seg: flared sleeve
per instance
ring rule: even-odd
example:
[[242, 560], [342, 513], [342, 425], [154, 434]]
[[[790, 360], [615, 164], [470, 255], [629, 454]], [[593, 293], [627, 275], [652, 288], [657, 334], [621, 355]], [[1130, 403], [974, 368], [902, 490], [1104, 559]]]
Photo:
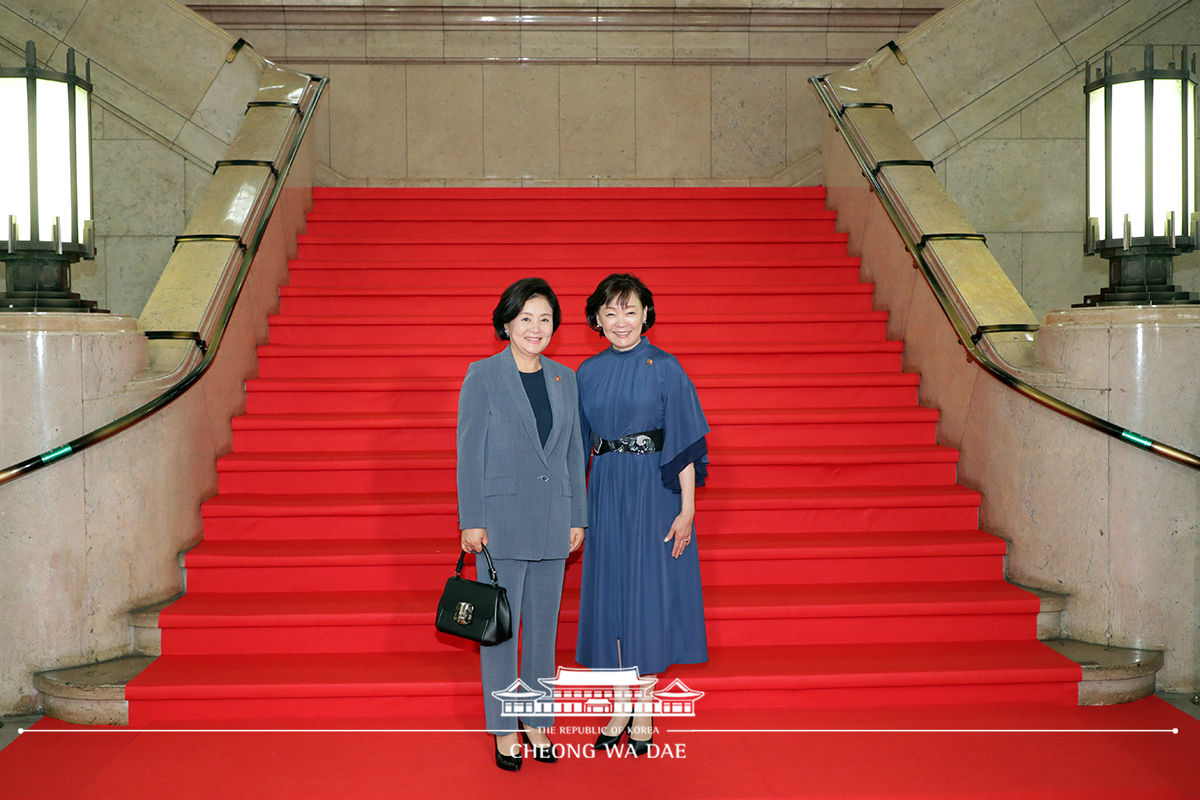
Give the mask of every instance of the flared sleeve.
[[664, 444], [661, 457], [661, 473], [664, 486], [677, 494], [681, 491], [679, 473], [690, 464], [695, 464], [695, 485], [699, 487], [705, 485], [708, 459], [705, 435], [710, 431], [694, 385], [676, 360], [671, 357], [668, 361], [668, 373], [663, 383], [664, 431]]

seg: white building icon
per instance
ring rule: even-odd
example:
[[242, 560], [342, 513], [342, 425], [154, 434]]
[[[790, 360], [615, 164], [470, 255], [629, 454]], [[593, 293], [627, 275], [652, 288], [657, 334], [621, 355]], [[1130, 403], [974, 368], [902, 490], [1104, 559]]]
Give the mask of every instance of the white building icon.
[[505, 689], [491, 693], [502, 702], [502, 716], [549, 714], [569, 716], [628, 714], [663, 716], [695, 716], [695, 702], [705, 693], [692, 690], [677, 679], [662, 690], [654, 693], [652, 701], [635, 700], [644, 688], [652, 687], [658, 680], [641, 679], [637, 669], [580, 669], [559, 667], [555, 678], [538, 680], [548, 691], [535, 689], [518, 680]]

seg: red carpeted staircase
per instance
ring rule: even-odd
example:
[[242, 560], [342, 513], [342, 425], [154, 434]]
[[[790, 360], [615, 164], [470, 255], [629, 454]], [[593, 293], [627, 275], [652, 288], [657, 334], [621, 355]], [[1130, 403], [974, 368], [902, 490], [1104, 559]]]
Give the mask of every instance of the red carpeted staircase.
[[[469, 362], [497, 352], [489, 317], [502, 288], [521, 276], [542, 275], [557, 289], [565, 319], [546, 354], [573, 367], [604, 344], [583, 322], [583, 298], [611, 271], [633, 271], [655, 292], [658, 321], [649, 338], [678, 356], [698, 387], [712, 428], [710, 484], [698, 493], [697, 536], [702, 561], [711, 661], [667, 673], [704, 694], [702, 708], [1025, 701], [1075, 702], [1080, 669], [1035, 640], [1038, 599], [1003, 581], [1004, 541], [977, 529], [979, 493], [955, 484], [957, 452], [936, 444], [937, 411], [917, 405], [918, 376], [901, 371], [902, 343], [886, 340], [886, 313], [878, 312], [819, 189], [705, 189], [320, 190], [260, 359], [260, 377], [248, 382], [248, 413], [233, 420], [234, 452], [219, 460], [220, 492], [203, 506], [205, 540], [186, 556], [188, 594], [161, 614], [163, 655], [128, 687], [131, 725], [169, 725], [192, 720], [251, 720], [283, 726], [290, 719], [482, 714], [477, 659], [469, 645], [434, 632], [432, 609], [457, 555], [453, 447], [458, 388]], [[560, 628], [560, 664], [572, 667], [580, 569], [570, 560]]]

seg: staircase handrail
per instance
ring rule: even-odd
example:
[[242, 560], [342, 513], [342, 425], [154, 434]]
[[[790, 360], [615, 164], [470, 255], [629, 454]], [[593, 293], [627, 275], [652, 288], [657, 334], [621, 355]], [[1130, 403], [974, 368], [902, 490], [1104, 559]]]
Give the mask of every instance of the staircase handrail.
[[[810, 82], [908, 251], [928, 284], [969, 357], [1000, 382], [1024, 396], [1068, 418], [1104, 434], [1168, 460], [1200, 471], [1200, 456], [1145, 436], [1078, 408], [1031, 385], [994, 360], [979, 344], [983, 337], [995, 332], [1037, 329], [1022, 325], [977, 326], [973, 331], [951, 300], [950, 294], [926, 256], [922, 242], [928, 237], [911, 218], [901, 214], [898, 209], [899, 193], [878, 178], [885, 165], [872, 163], [855, 137], [851, 135], [844, 117], [848, 108], [834, 94], [827, 74], [809, 77]], [[933, 171], [932, 162], [903, 166], [924, 166]], [[890, 105], [871, 103], [872, 107], [885, 107], [894, 114]]]
[[[256, 221], [249, 237], [237, 237], [244, 246], [238, 271], [230, 285], [221, 311], [214, 323], [213, 332], [205, 344], [196, 332], [158, 332], [157, 339], [195, 339], [200, 346], [203, 354], [201, 359], [189, 372], [167, 389], [149, 401], [115, 420], [55, 448], [0, 470], [0, 485], [6, 484], [93, 446], [141, 422], [179, 398], [205, 374], [214, 361], [277, 202], [298, 153], [313, 112], [328, 82], [328, 77], [308, 75], [309, 84], [295, 103], [268, 103], [274, 105], [290, 107], [299, 120], [282, 162], [269, 162], [273, 175], [272, 189], [264, 203], [260, 192], [255, 204], [260, 203], [261, 213], [250, 215]], [[218, 162], [217, 169], [227, 166], [240, 166], [238, 162]]]

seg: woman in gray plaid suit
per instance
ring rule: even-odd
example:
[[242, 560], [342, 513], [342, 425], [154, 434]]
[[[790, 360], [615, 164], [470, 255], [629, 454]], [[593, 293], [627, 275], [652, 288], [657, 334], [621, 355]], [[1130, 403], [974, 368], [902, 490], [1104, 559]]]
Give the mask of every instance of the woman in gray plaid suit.
[[[457, 481], [462, 550], [477, 553], [486, 544], [513, 611], [513, 629], [521, 631], [520, 681], [537, 690], [540, 679], [554, 678], [557, 623], [566, 557], [582, 544], [587, 520], [584, 462], [575, 372], [541, 355], [562, 320], [559, 304], [550, 286], [540, 278], [525, 278], [506, 288], [492, 316], [497, 339], [510, 343], [500, 354], [470, 364], [460, 393], [457, 433]], [[496, 738], [496, 764], [510, 772], [521, 768], [522, 737], [537, 761], [551, 763], [557, 759], [544, 729], [553, 724], [553, 715], [528, 715], [519, 720], [501, 715], [502, 703], [493, 693], [509, 689], [518, 679], [516, 636], [503, 644], [480, 647], [481, 671], [487, 728]]]

